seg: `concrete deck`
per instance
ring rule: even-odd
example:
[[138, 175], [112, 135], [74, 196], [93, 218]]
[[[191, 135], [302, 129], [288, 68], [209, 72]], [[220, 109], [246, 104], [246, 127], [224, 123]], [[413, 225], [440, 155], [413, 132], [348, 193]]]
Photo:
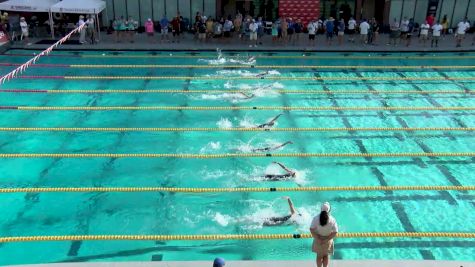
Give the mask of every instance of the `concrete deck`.
[[[189, 33], [184, 34], [180, 43], [164, 42], [160, 42], [160, 35], [156, 34], [152, 39], [143, 34], [136, 34], [134, 43], [127, 42], [123, 41], [119, 43], [115, 42], [114, 35], [108, 35], [103, 31], [101, 42], [95, 45], [86, 44], [84, 45], [63, 45], [58, 49], [82, 50], [80, 49], [103, 50], [216, 50], [217, 47], [225, 50], [250, 51], [327, 51], [366, 52], [425, 52], [448, 51], [475, 51], [475, 45], [473, 45], [475, 34], [468, 34], [459, 49], [455, 47], [455, 40], [453, 35], [440, 39], [438, 48], [430, 48], [430, 42], [424, 46], [419, 41], [418, 37], [413, 36], [411, 45], [407, 47], [402, 43], [396, 46], [387, 45], [389, 38], [389, 34], [381, 34], [378, 38], [375, 45], [366, 45], [360, 42], [351, 43], [347, 41], [349, 36], [345, 36], [345, 40], [340, 47], [335, 38], [332, 45], [327, 45], [324, 35], [317, 35], [317, 43], [312, 46], [308, 44], [308, 36], [302, 33], [300, 42], [293, 44], [272, 43], [271, 36], [265, 35], [262, 41], [263, 44], [256, 47], [249, 47], [249, 41], [242, 41], [235, 37], [224, 40], [211, 39], [205, 43], [201, 43], [194, 39], [193, 35]], [[11, 48], [44, 49], [50, 45], [38, 45], [33, 43], [46, 38], [40, 39], [31, 39], [32, 45], [28, 46], [17, 42]], [[359, 36], [355, 35], [357, 41]]]
[[[337, 260], [329, 262], [331, 267], [413, 267], [475, 267], [475, 262], [447, 261], [432, 261], [428, 260], [424, 261], [384, 261], [376, 260], [354, 261]], [[190, 261], [186, 262], [171, 262], [137, 262], [115, 263], [72, 263], [29, 265], [17, 265], [14, 267], [208, 267], [212, 266], [212, 263], [203, 261], [195, 262]], [[314, 262], [310, 261], [230, 261], [226, 263], [226, 267], [285, 267], [289, 266], [294, 267], [312, 267], [316, 266]]]

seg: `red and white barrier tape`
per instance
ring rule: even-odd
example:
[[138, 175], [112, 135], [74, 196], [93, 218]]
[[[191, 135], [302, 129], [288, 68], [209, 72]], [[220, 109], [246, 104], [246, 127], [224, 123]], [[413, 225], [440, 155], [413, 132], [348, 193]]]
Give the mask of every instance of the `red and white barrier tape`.
[[83, 24], [73, 30], [68, 34], [42, 52], [9, 73], [0, 78], [0, 84], [2, 84], [9, 80], [13, 78], [18, 74], [22, 73], [29, 67], [33, 64], [37, 63], [36, 62], [40, 57], [45, 56], [52, 52], [54, 48], [62, 44], [66, 41], [71, 38], [72, 35], [78, 32], [83, 29], [86, 25], [87, 24]]

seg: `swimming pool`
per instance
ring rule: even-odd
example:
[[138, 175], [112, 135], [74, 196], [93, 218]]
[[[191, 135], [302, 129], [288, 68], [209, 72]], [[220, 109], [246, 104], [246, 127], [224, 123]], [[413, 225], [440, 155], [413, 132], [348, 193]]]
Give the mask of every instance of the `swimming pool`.
[[[57, 51], [41, 60], [21, 77], [4, 84], [1, 105], [12, 109], [1, 109], [0, 154], [24, 154], [18, 158], [0, 157], [1, 188], [60, 187], [180, 187], [204, 188], [342, 186], [390, 186], [473, 185], [474, 157], [295, 157], [274, 157], [178, 158], [170, 154], [211, 155], [233, 153], [253, 153], [256, 148], [271, 147], [289, 141], [294, 143], [269, 153], [388, 153], [475, 152], [474, 132], [454, 129], [475, 127], [474, 110], [443, 110], [443, 107], [475, 107], [473, 53], [402, 54], [360, 53], [225, 53], [219, 60], [216, 52], [145, 52]], [[342, 232], [475, 232], [475, 194], [471, 191], [356, 191], [208, 193], [202, 194], [156, 192], [116, 193], [0, 193], [3, 210], [0, 219], [0, 236], [90, 235], [254, 234], [306, 233], [311, 220], [322, 202], [329, 201]], [[40, 263], [78, 261], [208, 260], [218, 255], [231, 260], [267, 260], [312, 259], [309, 239], [276, 240], [23, 242], [0, 244], [0, 264]], [[410, 259], [475, 260], [475, 242], [470, 239], [434, 238], [341, 238], [336, 241], [335, 259]], [[284, 196], [291, 196], [301, 215], [294, 224], [272, 227], [262, 227], [264, 218], [289, 214]], [[9, 64], [23, 63], [39, 50], [11, 50], [0, 56], [2, 74], [12, 69]], [[278, 161], [298, 172], [297, 177], [286, 181], [267, 181], [261, 176], [283, 172], [271, 161]], [[30, 158], [26, 153], [77, 154], [109, 153], [113, 156], [79, 158], [53, 157]], [[287, 131], [232, 131], [228, 128], [253, 127], [266, 122], [282, 113], [274, 128]], [[122, 153], [148, 153], [169, 155], [165, 157], [113, 157]], [[134, 127], [193, 128], [186, 131], [170, 129], [166, 131], [117, 129]], [[424, 128], [428, 127], [448, 128], [440, 131], [401, 131], [393, 128]], [[130, 107], [182, 107], [182, 110], [136, 110]], [[390, 129], [370, 130], [343, 130], [353, 128], [381, 127]], [[345, 110], [345, 107], [370, 107], [378, 110]], [[53, 110], [58, 107], [81, 107], [80, 110]], [[100, 107], [129, 107], [124, 109], [93, 110]], [[381, 107], [407, 107], [403, 110], [381, 110]], [[48, 130], [17, 129], [13, 127], [39, 128], [54, 127]], [[215, 110], [208, 107], [233, 107], [228, 110]], [[429, 110], [412, 110], [408, 107], [429, 107]], [[90, 127], [108, 127], [112, 130], [86, 129]], [[345, 128], [338, 131], [321, 130], [322, 128]], [[329, 107], [328, 110], [312, 110], [312, 107]], [[202, 107], [206, 110], [189, 110], [188, 107]], [[301, 131], [296, 130], [310, 127], [321, 129]], [[256, 56], [256, 62], [249, 62], [249, 56]], [[112, 93], [101, 90], [120, 90]], [[292, 107], [289, 111], [278, 107]]]

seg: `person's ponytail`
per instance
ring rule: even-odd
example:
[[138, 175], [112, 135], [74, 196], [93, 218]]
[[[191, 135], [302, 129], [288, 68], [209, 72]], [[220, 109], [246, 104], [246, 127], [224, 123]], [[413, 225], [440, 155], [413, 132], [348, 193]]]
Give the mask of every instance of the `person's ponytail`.
[[327, 211], [321, 211], [319, 218], [321, 227], [322, 226], [324, 226], [328, 223], [329, 219], [329, 215]]

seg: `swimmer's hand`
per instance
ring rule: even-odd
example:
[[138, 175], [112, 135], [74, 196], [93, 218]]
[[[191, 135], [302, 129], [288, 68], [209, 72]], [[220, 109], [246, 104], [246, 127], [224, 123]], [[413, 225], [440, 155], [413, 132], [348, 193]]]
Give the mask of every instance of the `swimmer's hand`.
[[280, 198], [287, 200], [291, 198], [287, 196], [286, 196], [284, 196]]

